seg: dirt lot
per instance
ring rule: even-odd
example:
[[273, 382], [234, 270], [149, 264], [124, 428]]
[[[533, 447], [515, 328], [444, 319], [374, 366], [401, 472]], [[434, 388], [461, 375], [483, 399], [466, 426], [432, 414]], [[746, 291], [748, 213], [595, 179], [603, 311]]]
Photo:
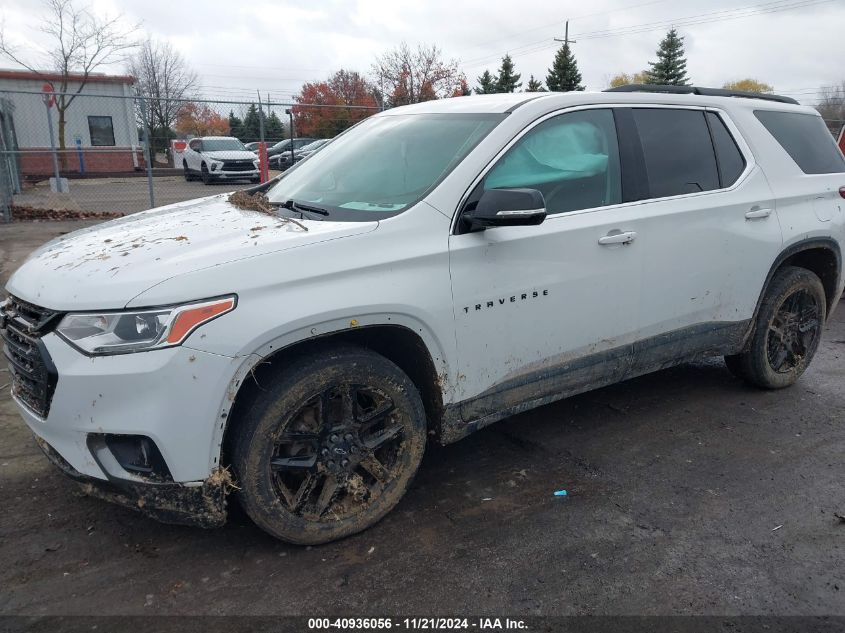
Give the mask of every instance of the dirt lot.
[[[676, 368], [571, 399], [505, 420], [453, 446], [429, 448], [418, 478], [403, 503], [374, 529], [338, 543], [310, 549], [288, 546], [268, 538], [236, 511], [225, 528], [212, 531], [161, 525], [132, 512], [78, 495], [76, 486], [55, 472], [34, 444], [3, 388], [0, 408], [0, 614], [447, 614], [845, 614], [845, 526], [833, 513], [845, 514], [843, 482], [845, 306], [833, 318], [812, 368], [794, 389], [766, 393], [742, 386], [716, 361]], [[84, 223], [40, 223], [0, 227], [0, 257], [3, 281], [34, 245]], [[557, 489], [568, 489], [566, 499], [551, 495]]]
[[[147, 179], [143, 177], [75, 179], [69, 180], [69, 194], [56, 194], [50, 192], [49, 183], [45, 181], [27, 189], [21, 194], [14, 196], [14, 204], [18, 206], [40, 208], [57, 208], [97, 212], [113, 212], [132, 213], [150, 208], [148, 185]], [[156, 207], [227, 191], [231, 191], [252, 186], [248, 181], [222, 181], [206, 185], [198, 181], [186, 182], [182, 176], [166, 176], [153, 178]], [[270, 178], [274, 177], [280, 172], [270, 171]]]

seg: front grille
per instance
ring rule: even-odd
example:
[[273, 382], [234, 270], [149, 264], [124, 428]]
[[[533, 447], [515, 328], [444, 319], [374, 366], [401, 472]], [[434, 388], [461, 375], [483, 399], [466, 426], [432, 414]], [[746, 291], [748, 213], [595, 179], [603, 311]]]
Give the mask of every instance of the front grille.
[[3, 340], [3, 352], [9, 363], [9, 368], [12, 378], [12, 393], [42, 418], [46, 419], [57, 380], [57, 374], [50, 357], [40, 337], [54, 328], [62, 314], [39, 307], [10, 296], [1, 306], [0, 315], [0, 334]]
[[253, 162], [248, 160], [244, 160], [240, 161], [225, 161], [223, 164], [222, 171], [253, 171], [256, 169]]

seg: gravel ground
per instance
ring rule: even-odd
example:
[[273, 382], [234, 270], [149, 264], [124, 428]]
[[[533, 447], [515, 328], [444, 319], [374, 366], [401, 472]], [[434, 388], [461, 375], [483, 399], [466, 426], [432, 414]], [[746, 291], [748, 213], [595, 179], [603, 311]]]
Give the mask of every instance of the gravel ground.
[[[58, 209], [68, 209], [77, 211], [133, 213], [151, 208], [147, 178], [142, 177], [116, 177], [112, 178], [69, 179], [69, 194], [50, 193], [49, 183], [44, 181], [14, 197], [14, 204], [23, 207]], [[206, 185], [198, 181], [186, 182], [182, 176], [161, 176], [153, 179], [156, 207], [254, 186], [247, 181], [222, 181]], [[270, 171], [271, 178], [280, 172]]]
[[[385, 520], [367, 532], [331, 545], [302, 549], [277, 542], [256, 529], [236, 508], [227, 526], [213, 531], [161, 525], [132, 512], [83, 496], [42, 457], [3, 388], [0, 403], [0, 614], [135, 614], [496, 614], [521, 615], [634, 614], [706, 614], [845, 615], [845, 525], [833, 513], [845, 514], [843, 485], [845, 308], [831, 319], [813, 366], [794, 388], [777, 392], [754, 391], [731, 377], [719, 360], [667, 370], [512, 417], [449, 447], [430, 446], [411, 492]], [[0, 227], [0, 276], [4, 281], [30, 250], [52, 236], [87, 223], [27, 223]], [[557, 489], [569, 490], [565, 499], [552, 496]]]

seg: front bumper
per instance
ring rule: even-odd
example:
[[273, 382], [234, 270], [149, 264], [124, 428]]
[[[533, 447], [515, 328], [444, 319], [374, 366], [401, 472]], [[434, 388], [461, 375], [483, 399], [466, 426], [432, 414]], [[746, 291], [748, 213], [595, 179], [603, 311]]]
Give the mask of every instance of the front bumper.
[[106, 481], [82, 474], [74, 468], [44, 440], [35, 435], [38, 444], [51, 462], [63, 473], [80, 484], [84, 493], [137, 511], [164, 523], [210, 528], [222, 526], [226, 520], [226, 496], [231, 486], [227, 471], [218, 471], [205, 481], [192, 486], [174, 483], [141, 483], [116, 479]]
[[222, 180], [246, 180], [260, 177], [260, 170], [253, 170], [251, 171], [210, 171], [209, 173], [212, 178]]
[[125, 480], [142, 484], [149, 483], [143, 476], [126, 470], [106, 451], [96, 456], [90, 440], [97, 436], [142, 436], [150, 439], [159, 451], [173, 482], [190, 486], [201, 485], [218, 467], [222, 431], [226, 418], [221, 412], [229, 403], [226, 394], [240, 361], [226, 356], [199, 351], [183, 346], [123, 355], [92, 357], [84, 356], [52, 332], [41, 338], [58, 375], [47, 417], [41, 417], [13, 394], [21, 415], [34, 434], [49, 445], [78, 473], [100, 480]]

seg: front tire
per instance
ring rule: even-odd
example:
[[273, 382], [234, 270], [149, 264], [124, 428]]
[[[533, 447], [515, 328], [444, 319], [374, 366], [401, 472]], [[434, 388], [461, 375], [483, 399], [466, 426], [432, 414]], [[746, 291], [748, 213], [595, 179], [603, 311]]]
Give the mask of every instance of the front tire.
[[243, 508], [258, 526], [275, 537], [294, 544], [320, 544], [348, 536], [374, 525], [396, 505], [407, 489], [421, 462], [426, 443], [426, 417], [419, 393], [408, 377], [394, 363], [377, 354], [361, 348], [346, 347], [303, 358], [284, 367], [272, 386], [266, 384], [237, 423], [232, 463], [240, 487], [238, 494]]
[[767, 389], [780, 389], [793, 385], [807, 368], [817, 350], [826, 316], [826, 300], [824, 288], [820, 279], [812, 272], [803, 268], [787, 266], [777, 272], [770, 283], [757, 314], [752, 335], [747, 350], [739, 354], [725, 357], [726, 366], [735, 375], [755, 386]]
[[201, 168], [201, 179], [204, 184], [207, 185], [211, 184], [212, 178], [205, 163], [202, 163]]
[[191, 182], [194, 178], [189, 169], [186, 161], [183, 160], [183, 168], [184, 178], [186, 182]]

